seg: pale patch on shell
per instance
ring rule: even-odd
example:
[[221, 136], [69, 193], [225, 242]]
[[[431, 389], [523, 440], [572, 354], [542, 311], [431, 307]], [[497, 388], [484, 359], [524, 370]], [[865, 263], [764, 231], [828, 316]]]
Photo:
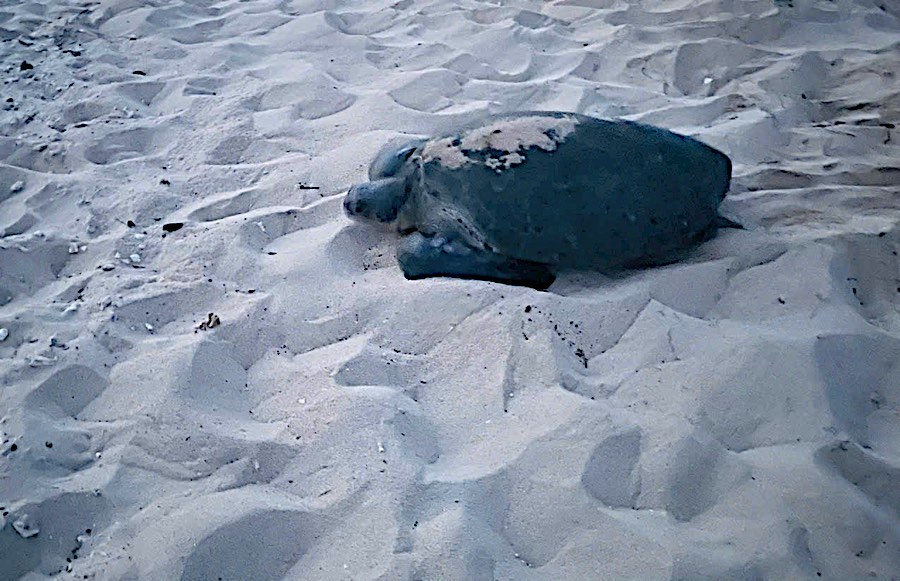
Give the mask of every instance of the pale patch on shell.
[[498, 172], [520, 164], [525, 161], [525, 157], [519, 153], [515, 152], [498, 157], [490, 157], [486, 158], [485, 163], [486, 166]]
[[553, 151], [574, 131], [578, 123], [576, 118], [569, 116], [556, 117], [548, 116], [529, 116], [517, 118], [501, 119], [487, 125], [470, 130], [458, 138], [454, 136], [431, 141], [423, 149], [422, 158], [425, 163], [435, 161], [446, 168], [457, 169], [476, 160], [466, 156], [465, 151], [500, 151], [501, 155], [488, 157], [484, 162], [489, 168], [499, 171], [513, 167], [525, 161], [524, 152], [530, 148], [536, 147], [545, 151]]

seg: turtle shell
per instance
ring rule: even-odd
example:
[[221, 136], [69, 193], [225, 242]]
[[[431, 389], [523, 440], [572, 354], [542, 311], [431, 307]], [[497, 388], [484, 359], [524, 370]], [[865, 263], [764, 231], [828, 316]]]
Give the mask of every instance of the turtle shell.
[[529, 113], [498, 117], [446, 137], [429, 140], [421, 150], [422, 175], [416, 205], [418, 228], [427, 234], [456, 232], [473, 244], [513, 258], [564, 267], [600, 269], [671, 261], [715, 232], [718, 205], [727, 193], [731, 171], [731, 161], [722, 153], [694, 139], [659, 128], [621, 120], [603, 120], [569, 113]]

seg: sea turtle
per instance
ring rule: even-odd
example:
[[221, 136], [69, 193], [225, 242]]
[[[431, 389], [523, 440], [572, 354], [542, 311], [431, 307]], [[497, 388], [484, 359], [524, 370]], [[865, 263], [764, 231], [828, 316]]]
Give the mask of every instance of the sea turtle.
[[733, 225], [716, 213], [729, 187], [732, 164], [726, 155], [696, 140], [659, 128], [625, 120], [603, 120], [578, 114], [558, 112], [530, 112], [495, 116], [446, 136], [386, 145], [369, 167], [369, 182], [351, 187], [343, 203], [349, 217], [389, 224], [404, 235], [396, 256], [407, 279], [437, 276], [483, 279], [546, 289], [559, 271], [573, 269], [609, 270], [663, 264], [677, 260], [695, 245], [712, 237], [721, 225]]

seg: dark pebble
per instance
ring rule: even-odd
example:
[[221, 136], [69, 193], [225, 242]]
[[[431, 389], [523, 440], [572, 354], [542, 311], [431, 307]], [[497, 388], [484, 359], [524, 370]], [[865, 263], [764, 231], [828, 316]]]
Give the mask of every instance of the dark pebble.
[[166, 232], [174, 232], [180, 230], [184, 224], [179, 222], [175, 222], [173, 223], [168, 223], [163, 225], [163, 230]]

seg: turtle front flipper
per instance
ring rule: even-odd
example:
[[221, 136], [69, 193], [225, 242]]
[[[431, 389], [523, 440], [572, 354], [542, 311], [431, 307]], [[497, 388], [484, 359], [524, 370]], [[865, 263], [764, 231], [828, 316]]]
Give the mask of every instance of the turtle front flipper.
[[484, 280], [544, 290], [554, 281], [555, 277], [546, 265], [512, 259], [486, 250], [474, 248], [458, 238], [450, 238], [438, 235], [427, 237], [416, 231], [403, 238], [397, 253], [398, 261], [407, 279], [418, 279], [430, 277], [451, 277]]

